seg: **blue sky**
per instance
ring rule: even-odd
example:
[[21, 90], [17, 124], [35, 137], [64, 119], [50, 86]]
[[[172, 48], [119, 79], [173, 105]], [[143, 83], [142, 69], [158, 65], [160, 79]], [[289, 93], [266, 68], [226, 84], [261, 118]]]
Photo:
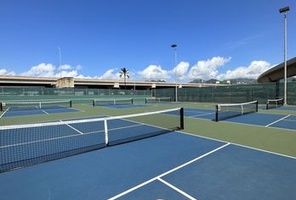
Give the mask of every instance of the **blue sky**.
[[[224, 80], [235, 78], [257, 78], [260, 74], [276, 64], [283, 62], [283, 44], [284, 16], [278, 12], [280, 7], [291, 6], [288, 15], [288, 59], [296, 56], [296, 2], [291, 0], [157, 0], [0, 0], [0, 75], [57, 77], [68, 76], [84, 78], [119, 79], [120, 68], [127, 68], [130, 73], [130, 80], [144, 80], [159, 79], [169, 81], [189, 82], [193, 79], [200, 79], [207, 80], [213, 78]], [[171, 44], [177, 44], [176, 55], [177, 65], [175, 65], [175, 52]]]

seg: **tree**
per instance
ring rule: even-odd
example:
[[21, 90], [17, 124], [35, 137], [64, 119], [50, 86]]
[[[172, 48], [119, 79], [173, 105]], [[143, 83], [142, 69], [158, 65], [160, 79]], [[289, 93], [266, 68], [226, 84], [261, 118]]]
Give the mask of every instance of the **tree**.
[[125, 89], [126, 91], [126, 78], [129, 78], [129, 71], [125, 68], [121, 68], [120, 75], [118, 76], [122, 77], [122, 75], [124, 79]]

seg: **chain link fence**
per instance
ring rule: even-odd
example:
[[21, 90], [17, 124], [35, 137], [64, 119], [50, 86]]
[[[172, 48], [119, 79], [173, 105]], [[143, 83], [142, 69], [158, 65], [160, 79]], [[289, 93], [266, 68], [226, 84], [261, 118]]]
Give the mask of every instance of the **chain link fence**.
[[84, 88], [86, 89], [76, 88], [55, 88], [33, 87], [6, 87], [2, 86], [4, 87], [0, 87], [0, 101], [7, 100], [23, 100], [54, 99], [67, 99], [90, 98], [115, 98], [120, 96], [139, 97], [144, 97], [151, 96], [151, 90], [135, 90], [113, 89], [92, 89]]
[[[187, 102], [203, 102], [226, 103], [235, 103], [246, 102], [250, 101], [257, 100], [261, 103], [266, 103], [267, 99], [271, 99], [280, 98], [284, 97], [284, 83], [268, 83], [266, 84], [252, 84], [240, 85], [218, 86], [205, 87], [185, 88], [177, 88], [177, 95], [178, 101]], [[287, 104], [296, 105], [296, 82], [289, 82], [287, 85]], [[175, 100], [175, 88], [171, 88], [169, 89], [157, 89], [152, 93], [157, 97], [170, 97]]]
[[[284, 83], [267, 83], [265, 84], [254, 84], [219, 86], [183, 88], [178, 88], [177, 91], [178, 101], [183, 102], [203, 102], [226, 103], [233, 103], [246, 102], [254, 100], [258, 100], [261, 103], [266, 103], [267, 99], [284, 98]], [[113, 96], [115, 97], [124, 95], [128, 96], [145, 97], [153, 96], [154, 97], [169, 97], [175, 101], [176, 88], [156, 88], [149, 90], [135, 90], [113, 89], [94, 89], [84, 88], [86, 89], [78, 88], [55, 88], [33, 87], [12, 87], [4, 86], [0, 88], [0, 100], [14, 99], [15, 100], [34, 99], [32, 100], [41, 99], [64, 99], [87, 98], [101, 98]], [[296, 82], [292, 81], [287, 83], [287, 103], [291, 105], [296, 105]]]

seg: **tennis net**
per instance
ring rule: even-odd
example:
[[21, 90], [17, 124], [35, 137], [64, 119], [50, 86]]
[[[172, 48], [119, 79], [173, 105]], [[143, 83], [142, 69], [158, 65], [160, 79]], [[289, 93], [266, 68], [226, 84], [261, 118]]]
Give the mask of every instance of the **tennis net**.
[[266, 110], [280, 107], [284, 105], [284, 98], [280, 98], [278, 99], [268, 99], [266, 105]]
[[133, 98], [119, 98], [117, 99], [94, 99], [93, 102], [93, 106], [97, 106], [112, 105], [118, 105], [133, 104]]
[[149, 98], [145, 98], [145, 102], [146, 104], [149, 103], [153, 103], [166, 102], [170, 102], [172, 101], [171, 97], [147, 97]]
[[250, 113], [258, 112], [258, 101], [252, 101], [250, 102], [239, 103], [221, 104], [217, 104], [216, 106], [216, 110], [215, 121], [218, 121], [231, 118], [234, 117]]
[[0, 105], [0, 109], [1, 111], [10, 110], [17, 110], [15, 111], [21, 110], [25, 110], [44, 109], [55, 109], [68, 107], [72, 107], [72, 101], [70, 100], [64, 100], [60, 101], [43, 101], [39, 102], [31, 101], [23, 101], [25, 102], [17, 101], [1, 102]]
[[112, 117], [102, 117], [86, 119], [31, 124], [4, 126], [0, 126], [0, 172], [8, 171], [13, 169], [20, 168], [58, 159], [75, 155], [95, 150], [109, 146], [125, 143], [170, 132], [176, 130], [180, 130], [184, 128], [184, 123], [183, 108], [177, 108], [173, 109]]

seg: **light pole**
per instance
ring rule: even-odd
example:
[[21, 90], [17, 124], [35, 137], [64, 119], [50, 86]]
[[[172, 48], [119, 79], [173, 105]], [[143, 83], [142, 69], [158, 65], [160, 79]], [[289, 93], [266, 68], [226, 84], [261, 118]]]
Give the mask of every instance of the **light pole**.
[[61, 49], [62, 48], [58, 47], [59, 57], [59, 66], [61, 66]]
[[[62, 48], [58, 47], [59, 59], [59, 69], [61, 66], [61, 49]], [[62, 77], [61, 71], [60, 73], [60, 77]]]
[[175, 66], [175, 85], [176, 83], [175, 88], [175, 102], [179, 101], [178, 100], [177, 85], [177, 46], [176, 44], [172, 44], [171, 46], [174, 50], [174, 54]]
[[287, 13], [290, 9], [289, 6], [285, 6], [287, 7], [284, 7], [280, 9], [279, 8], [279, 12], [284, 14], [284, 105], [287, 105]]

